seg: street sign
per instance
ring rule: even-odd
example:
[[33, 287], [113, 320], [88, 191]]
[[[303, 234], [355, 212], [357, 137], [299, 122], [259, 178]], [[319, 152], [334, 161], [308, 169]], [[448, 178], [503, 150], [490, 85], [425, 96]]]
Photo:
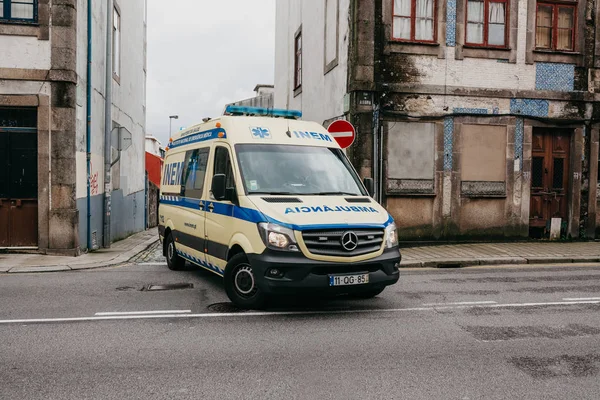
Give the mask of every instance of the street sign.
[[119, 151], [127, 150], [131, 146], [132, 142], [132, 136], [131, 132], [124, 127], [115, 127], [111, 132], [111, 138], [113, 147], [114, 147]]
[[344, 149], [350, 146], [354, 142], [356, 134], [355, 129], [351, 123], [347, 121], [343, 120], [334, 121], [328, 128], [328, 131], [334, 138], [340, 146], [340, 147]]

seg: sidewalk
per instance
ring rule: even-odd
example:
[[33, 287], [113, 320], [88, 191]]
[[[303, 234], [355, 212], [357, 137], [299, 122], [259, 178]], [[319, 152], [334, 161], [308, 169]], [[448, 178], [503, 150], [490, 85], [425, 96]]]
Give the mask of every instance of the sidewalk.
[[600, 262], [600, 242], [577, 242], [569, 243], [533, 242], [520, 243], [493, 243], [461, 244], [408, 247], [401, 248], [402, 258], [401, 266], [406, 268], [423, 267], [461, 267], [479, 265], [535, 264], [552, 263], [571, 263]]
[[60, 256], [53, 256], [38, 254], [0, 254], [0, 273], [15, 273], [46, 272], [65, 271], [106, 267], [125, 263], [148, 248], [158, 240], [158, 234], [157, 227], [149, 230], [135, 234], [123, 240], [113, 243], [109, 249], [102, 249], [76, 257]]

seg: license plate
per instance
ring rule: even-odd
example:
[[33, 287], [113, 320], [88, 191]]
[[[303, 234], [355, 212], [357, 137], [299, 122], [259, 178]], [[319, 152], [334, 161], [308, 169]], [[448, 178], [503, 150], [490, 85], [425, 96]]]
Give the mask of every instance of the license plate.
[[356, 285], [365, 284], [369, 283], [369, 274], [360, 274], [356, 275], [338, 275], [329, 277], [329, 282], [330, 286], [339, 286]]

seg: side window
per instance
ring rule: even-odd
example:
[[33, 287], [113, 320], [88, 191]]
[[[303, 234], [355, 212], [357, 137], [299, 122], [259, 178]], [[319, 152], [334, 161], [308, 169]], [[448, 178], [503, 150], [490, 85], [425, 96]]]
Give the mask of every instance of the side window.
[[224, 147], [217, 147], [215, 154], [214, 169], [214, 174], [226, 174], [226, 187], [231, 188], [235, 187], [235, 183], [231, 161], [228, 149]]
[[189, 150], [186, 154], [184, 173], [182, 184], [183, 189], [182, 196], [198, 199], [202, 198], [209, 155], [209, 148], [204, 148], [190, 151]]

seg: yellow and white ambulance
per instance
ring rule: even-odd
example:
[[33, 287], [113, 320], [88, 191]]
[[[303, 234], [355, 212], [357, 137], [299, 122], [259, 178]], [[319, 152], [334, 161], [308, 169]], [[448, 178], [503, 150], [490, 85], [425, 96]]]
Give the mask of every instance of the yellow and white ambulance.
[[299, 293], [348, 294], [365, 298], [376, 296], [399, 279], [400, 254], [396, 226], [387, 211], [371, 198], [373, 180], [365, 179], [364, 184], [330, 133], [317, 123], [300, 120], [301, 113], [297, 111], [229, 106], [223, 116], [179, 132], [169, 144], [162, 175], [159, 211], [159, 232], [168, 266], [172, 270], [181, 269], [187, 261], [223, 277], [226, 293], [234, 304], [243, 308], [262, 308], [269, 296]]

